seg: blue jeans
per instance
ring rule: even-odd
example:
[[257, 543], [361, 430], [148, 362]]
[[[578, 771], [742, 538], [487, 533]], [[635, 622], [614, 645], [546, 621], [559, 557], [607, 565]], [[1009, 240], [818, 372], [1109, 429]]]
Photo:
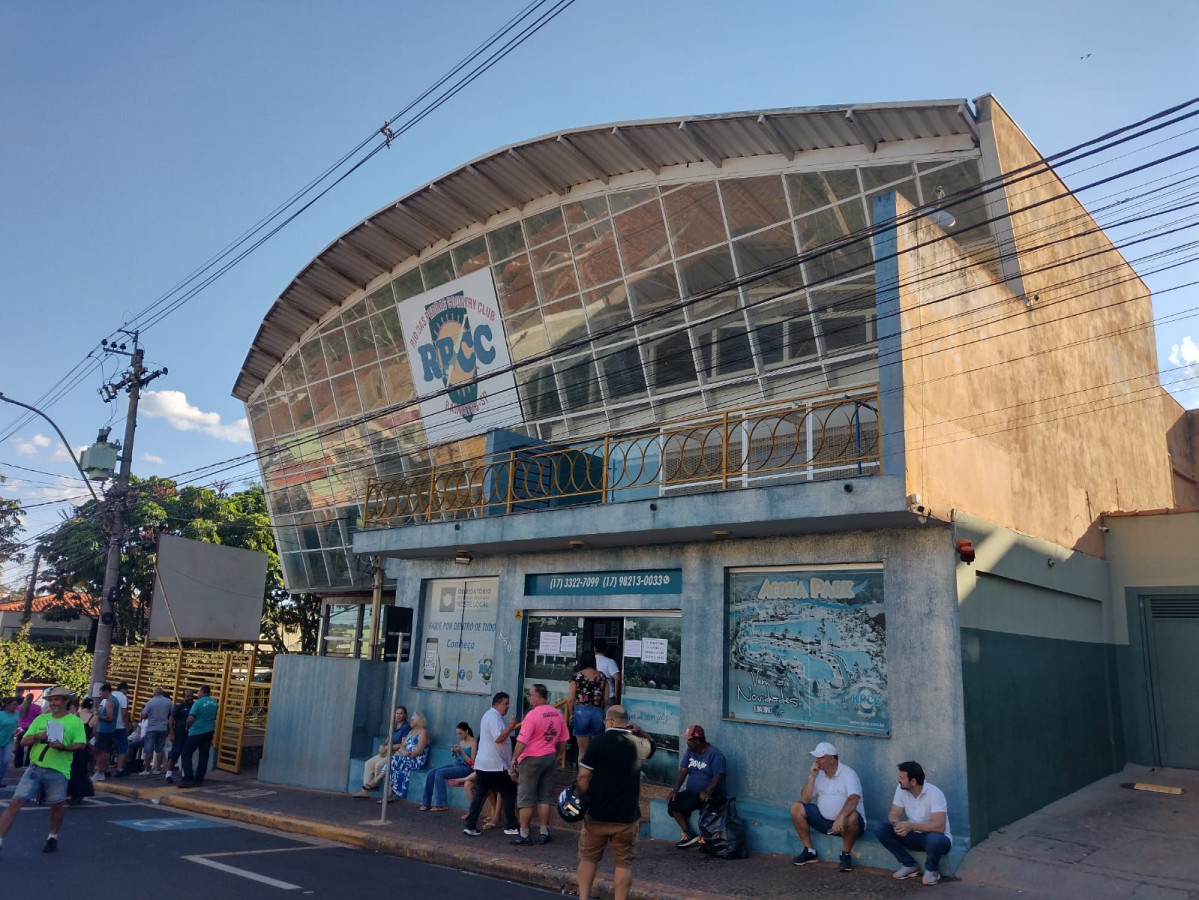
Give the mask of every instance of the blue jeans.
[[472, 770], [469, 766], [456, 762], [440, 766], [428, 773], [424, 784], [422, 806], [430, 806], [443, 807], [448, 805], [448, 780], [456, 778], [464, 778], [470, 774]]
[[6, 745], [0, 745], [0, 785], [2, 785], [12, 755], [13, 745], [13, 741], [9, 741]]
[[940, 833], [912, 832], [903, 836], [897, 835], [889, 821], [884, 821], [875, 827], [875, 833], [880, 843], [893, 854], [902, 866], [914, 866], [918, 864], [907, 850], [923, 850], [926, 854], [926, 870], [939, 871], [940, 858], [951, 849], [951, 839]]

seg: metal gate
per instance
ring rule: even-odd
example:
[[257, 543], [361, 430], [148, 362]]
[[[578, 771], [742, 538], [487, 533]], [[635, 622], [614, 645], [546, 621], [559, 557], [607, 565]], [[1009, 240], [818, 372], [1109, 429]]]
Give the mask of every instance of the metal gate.
[[1199, 769], [1199, 706], [1195, 686], [1199, 681], [1199, 597], [1151, 597], [1148, 602], [1148, 648], [1156, 756], [1161, 766]]
[[260, 751], [264, 741], [270, 695], [273, 657], [260, 657], [257, 650], [229, 652], [137, 647], [112, 647], [106, 679], [111, 683], [128, 682], [131, 713], [139, 712], [156, 687], [162, 687], [177, 702], [184, 688], [196, 689], [206, 684], [219, 705], [214, 741], [216, 749], [216, 768], [235, 773], [240, 772], [246, 750]]

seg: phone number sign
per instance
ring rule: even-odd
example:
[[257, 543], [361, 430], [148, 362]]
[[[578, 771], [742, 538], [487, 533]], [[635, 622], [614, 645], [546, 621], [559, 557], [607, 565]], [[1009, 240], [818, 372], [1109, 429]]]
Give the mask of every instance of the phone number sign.
[[645, 570], [526, 575], [526, 596], [559, 596], [633, 594], [680, 594], [682, 590], [681, 569]]

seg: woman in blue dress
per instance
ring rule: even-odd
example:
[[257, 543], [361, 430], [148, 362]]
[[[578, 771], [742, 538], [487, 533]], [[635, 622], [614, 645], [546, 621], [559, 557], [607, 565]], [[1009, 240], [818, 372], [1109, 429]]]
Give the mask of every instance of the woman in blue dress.
[[403, 749], [392, 756], [390, 770], [390, 787], [392, 799], [405, 799], [408, 791], [410, 772], [425, 767], [429, 752], [429, 738], [426, 718], [420, 712], [414, 712], [408, 717], [413, 729], [406, 736]]
[[462, 721], [456, 727], [458, 742], [449, 748], [454, 760], [431, 771], [425, 781], [421, 811], [443, 811], [448, 809], [448, 782], [452, 779], [463, 779], [473, 771], [474, 756], [479, 744], [468, 723]]

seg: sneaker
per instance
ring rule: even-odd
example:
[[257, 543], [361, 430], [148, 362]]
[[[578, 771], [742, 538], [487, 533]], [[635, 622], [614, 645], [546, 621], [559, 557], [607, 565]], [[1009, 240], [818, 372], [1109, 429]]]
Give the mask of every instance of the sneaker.
[[165, 774], [165, 780], [167, 784], [173, 783], [173, 775], [172, 771], [168, 770]]
[[839, 859], [839, 870], [842, 872], [851, 872], [853, 867], [853, 862], [851, 854], [847, 852], [841, 852]]
[[468, 827], [463, 829], [463, 833], [468, 836], [475, 837], [481, 836], [483, 832], [477, 829], [473, 829]]
[[909, 866], [902, 866], [893, 873], [892, 878], [896, 880], [901, 880], [911, 878], [920, 874], [919, 868], [914, 864]]
[[804, 847], [800, 854], [793, 858], [793, 864], [797, 866], [801, 866], [818, 860], [818, 855], [814, 849]]
[[58, 843], [57, 837], [48, 837], [42, 851], [44, 853], [49, 853], [56, 852]]
[[552, 835], [548, 832], [544, 832], [539, 834], [538, 841], [539, 844], [544, 845], [550, 843], [552, 840]]
[[939, 871], [930, 869], [925, 872], [922, 881], [923, 885], [929, 886], [938, 884], [941, 879]]
[[106, 775], [102, 772], [96, 772], [91, 778], [92, 783], [98, 782], [102, 782], [106, 780]]
[[503, 834], [507, 836], [515, 836], [519, 835], [519, 828], [503, 828]]
[[518, 831], [518, 836], [513, 839], [509, 844], [516, 846], [531, 846], [534, 842], [531, 836], [520, 836]]
[[676, 844], [676, 848], [683, 849], [691, 847], [699, 844], [701, 839], [698, 835], [684, 833], [681, 838]]

